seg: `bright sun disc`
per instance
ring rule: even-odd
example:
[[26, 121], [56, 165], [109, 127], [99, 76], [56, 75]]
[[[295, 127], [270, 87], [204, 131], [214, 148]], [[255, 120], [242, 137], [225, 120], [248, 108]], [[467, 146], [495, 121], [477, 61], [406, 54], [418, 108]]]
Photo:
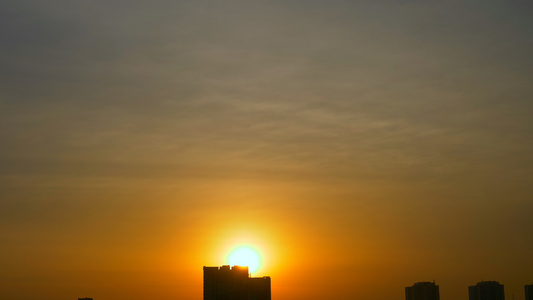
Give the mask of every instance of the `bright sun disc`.
[[255, 273], [259, 269], [260, 265], [260, 256], [258, 252], [253, 248], [249, 246], [240, 246], [231, 252], [228, 257], [228, 261], [231, 266], [248, 266], [249, 273]]

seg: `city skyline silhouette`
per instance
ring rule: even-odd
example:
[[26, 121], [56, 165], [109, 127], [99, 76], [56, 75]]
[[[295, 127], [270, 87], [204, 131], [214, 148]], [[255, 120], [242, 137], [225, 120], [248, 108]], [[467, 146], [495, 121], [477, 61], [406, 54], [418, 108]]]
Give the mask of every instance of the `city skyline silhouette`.
[[[271, 280], [269, 276], [257, 277], [251, 277], [247, 266], [237, 266], [223, 265], [219, 267], [203, 267], [203, 300], [271, 300]], [[504, 286], [496, 281], [482, 281], [474, 285], [468, 287], [469, 300], [505, 300]], [[434, 282], [418, 282], [405, 288], [405, 300], [440, 300], [439, 286]], [[525, 295], [524, 300], [531, 300], [533, 288], [533, 284], [524, 286]], [[93, 298], [78, 298], [78, 300], [93, 300]]]

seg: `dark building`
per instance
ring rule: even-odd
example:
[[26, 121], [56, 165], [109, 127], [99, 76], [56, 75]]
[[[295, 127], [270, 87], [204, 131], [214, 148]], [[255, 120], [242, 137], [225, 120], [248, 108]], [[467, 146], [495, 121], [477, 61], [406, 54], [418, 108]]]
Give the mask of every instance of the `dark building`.
[[248, 278], [248, 295], [247, 300], [271, 300], [271, 284], [270, 277], [260, 277], [256, 278]]
[[529, 285], [525, 285], [525, 300], [533, 300], [533, 284]]
[[249, 277], [248, 267], [233, 266], [231, 269], [229, 265], [218, 267], [203, 267], [204, 278], [203, 279], [203, 300], [271, 300], [271, 282], [270, 277], [263, 277], [253, 278]]
[[78, 298], [78, 300], [93, 300], [93, 298], [89, 298], [85, 297], [87, 298]]
[[505, 300], [504, 290], [504, 286], [498, 282], [494, 281], [483, 281], [478, 283], [474, 286], [469, 286], [469, 300]]
[[414, 284], [414, 285], [410, 287], [406, 287], [405, 290], [406, 300], [440, 300], [439, 290], [439, 286], [432, 282], [419, 282]]

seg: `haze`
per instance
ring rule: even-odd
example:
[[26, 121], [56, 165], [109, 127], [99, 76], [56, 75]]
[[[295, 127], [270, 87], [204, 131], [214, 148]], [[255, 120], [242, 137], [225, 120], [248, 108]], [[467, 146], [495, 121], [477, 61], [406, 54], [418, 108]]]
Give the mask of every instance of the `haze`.
[[273, 300], [310, 299], [404, 300], [404, 288], [416, 282], [437, 280], [442, 300], [467, 300], [469, 286], [486, 279], [504, 283], [507, 299], [523, 300], [523, 285], [533, 283], [533, 192], [533, 84], [533, 5], [526, 1], [166, 1], [45, 1], [3, 0], [0, 7], [0, 299], [129, 299], [202, 299], [202, 266], [221, 266], [230, 250], [242, 243], [254, 245], [264, 258], [258, 275], [271, 275]]

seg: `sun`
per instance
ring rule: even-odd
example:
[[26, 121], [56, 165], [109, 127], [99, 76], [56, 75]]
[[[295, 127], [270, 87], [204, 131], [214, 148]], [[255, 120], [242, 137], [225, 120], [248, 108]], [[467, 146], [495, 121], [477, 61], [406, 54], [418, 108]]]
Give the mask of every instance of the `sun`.
[[232, 266], [248, 266], [249, 273], [253, 274], [260, 268], [261, 258], [258, 252], [253, 247], [249, 246], [240, 246], [236, 248], [229, 254], [227, 259], [229, 264]]

